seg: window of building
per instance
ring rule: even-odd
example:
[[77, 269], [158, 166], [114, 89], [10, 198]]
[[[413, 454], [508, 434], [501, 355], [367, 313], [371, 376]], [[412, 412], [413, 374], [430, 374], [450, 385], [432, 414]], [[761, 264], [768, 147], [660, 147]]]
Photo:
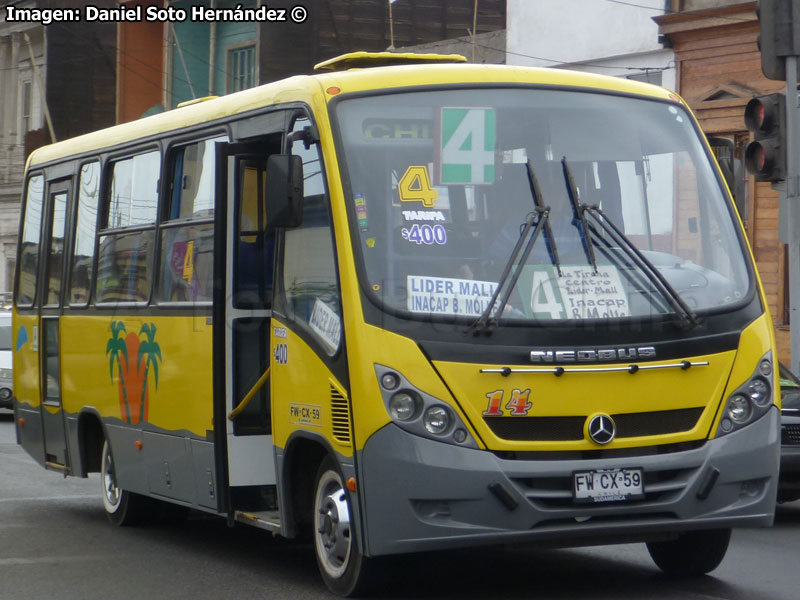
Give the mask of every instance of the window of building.
[[93, 268], [97, 214], [99, 194], [100, 164], [96, 161], [82, 165], [78, 186], [77, 214], [70, 283], [69, 303], [75, 305], [86, 305], [93, 282]]
[[110, 192], [106, 202], [105, 219], [99, 239], [96, 299], [98, 303], [135, 302], [145, 302], [149, 299], [152, 282], [152, 264], [155, 241], [154, 227], [157, 213], [158, 188], [160, 179], [160, 152], [152, 151], [114, 162], [111, 167], [111, 179]]
[[627, 76], [627, 79], [643, 82], [655, 85], [662, 85], [662, 70], [658, 69], [654, 69], [652, 70], [647, 70], [643, 73], [631, 75]]
[[32, 82], [30, 80], [21, 82], [20, 91], [20, 102], [21, 124], [21, 134], [23, 135], [32, 129]]
[[44, 178], [39, 174], [28, 179], [24, 212], [21, 250], [19, 260], [20, 269], [18, 283], [16, 302], [17, 306], [26, 307], [32, 306], [35, 299], [37, 284], [39, 250], [44, 192]]
[[250, 45], [245, 47], [234, 48], [228, 51], [229, 73], [228, 92], [234, 92], [250, 88], [255, 85], [255, 45]]

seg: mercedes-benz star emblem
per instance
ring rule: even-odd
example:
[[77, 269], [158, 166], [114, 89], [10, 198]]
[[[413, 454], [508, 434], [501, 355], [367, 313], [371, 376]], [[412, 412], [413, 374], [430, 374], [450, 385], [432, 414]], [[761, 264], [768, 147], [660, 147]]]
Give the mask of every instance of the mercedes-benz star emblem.
[[588, 428], [589, 435], [594, 442], [598, 444], [603, 445], [610, 443], [614, 438], [616, 434], [616, 427], [614, 421], [610, 416], [601, 414], [593, 417], [589, 423]]

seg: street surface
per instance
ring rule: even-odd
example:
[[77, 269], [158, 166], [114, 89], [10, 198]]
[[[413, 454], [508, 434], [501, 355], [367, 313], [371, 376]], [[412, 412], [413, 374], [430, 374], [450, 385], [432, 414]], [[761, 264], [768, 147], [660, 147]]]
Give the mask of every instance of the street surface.
[[[84, 479], [67, 478], [40, 468], [16, 444], [11, 412], [0, 410], [0, 600], [120, 600], [233, 598], [237, 600], [332, 598], [319, 578], [311, 546], [277, 538], [242, 525], [229, 529], [223, 520], [194, 513], [187, 521], [136, 528], [116, 528], [108, 522], [103, 512], [97, 475]], [[800, 502], [779, 506], [774, 529], [735, 531], [726, 559], [712, 575], [692, 580], [672, 580], [659, 573], [642, 544], [567, 550], [493, 548], [397, 558], [383, 588], [382, 597], [396, 599], [513, 599], [716, 600], [796, 600], [800, 595], [797, 557], [800, 552]]]

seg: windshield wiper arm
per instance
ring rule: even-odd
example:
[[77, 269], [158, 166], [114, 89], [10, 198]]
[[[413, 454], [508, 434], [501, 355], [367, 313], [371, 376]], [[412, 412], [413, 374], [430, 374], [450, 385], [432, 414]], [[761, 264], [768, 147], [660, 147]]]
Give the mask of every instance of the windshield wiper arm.
[[[489, 332], [489, 327], [496, 325], [498, 317], [502, 313], [515, 286], [522, 272], [521, 266], [525, 264], [539, 235], [544, 228], [549, 216], [549, 207], [541, 207], [537, 206], [534, 211], [527, 215], [524, 227], [505, 266], [494, 292], [486, 308], [477, 320], [468, 328], [476, 334], [483, 331]], [[533, 232], [522, 250], [523, 245], [532, 228]], [[519, 267], [511, 274], [514, 263], [519, 263]], [[497, 303], [502, 290], [503, 295]], [[492, 315], [495, 304], [497, 308]]]
[[570, 199], [575, 217], [580, 224], [580, 236], [587, 258], [593, 269], [593, 273], [596, 275], [598, 271], [597, 266], [593, 242], [592, 242], [585, 217], [586, 205], [582, 204], [579, 197], [579, 193], [565, 155], [562, 159], [562, 168], [568, 191], [569, 199]]
[[661, 272], [647, 257], [625, 234], [617, 225], [612, 222], [598, 206], [584, 204], [584, 213], [588, 214], [597, 225], [618, 245], [620, 249], [628, 255], [640, 271], [644, 273], [670, 305], [681, 320], [682, 324], [689, 328], [699, 326], [699, 318]]
[[[545, 221], [544, 226], [545, 240], [547, 248], [551, 261], [556, 267], [559, 277], [563, 276], [557, 249], [556, 242], [549, 220], [549, 213]], [[530, 158], [527, 161], [527, 169], [528, 179], [534, 203], [537, 209], [543, 212], [546, 208], [549, 211], [549, 207], [544, 206], [542, 195]]]
[[597, 267], [594, 252], [594, 247], [586, 217], [587, 213], [593, 221], [625, 252], [636, 266], [652, 283], [673, 309], [683, 325], [689, 328], [699, 326], [699, 318], [659, 270], [603, 212], [598, 206], [582, 204], [566, 158], [563, 156], [562, 163], [565, 177], [576, 218], [580, 221], [582, 230], [582, 237], [587, 255], [596, 275]]

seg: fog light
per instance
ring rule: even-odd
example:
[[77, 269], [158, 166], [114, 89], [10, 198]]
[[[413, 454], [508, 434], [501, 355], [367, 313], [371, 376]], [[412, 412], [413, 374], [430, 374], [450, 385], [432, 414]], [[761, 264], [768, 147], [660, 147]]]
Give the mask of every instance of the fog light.
[[424, 418], [424, 424], [427, 430], [433, 434], [441, 434], [447, 431], [451, 425], [452, 419], [449, 410], [443, 406], [432, 406], [425, 411]]
[[756, 378], [748, 385], [748, 393], [752, 401], [757, 405], [763, 407], [770, 401], [770, 388], [766, 381], [760, 378]]
[[397, 388], [400, 382], [399, 378], [397, 374], [390, 372], [386, 372], [381, 378], [381, 385], [387, 390], [393, 390]]
[[752, 414], [752, 407], [748, 398], [740, 394], [732, 396], [728, 403], [728, 415], [736, 424], [742, 424], [748, 421]]
[[417, 399], [411, 394], [404, 391], [400, 391], [393, 395], [389, 402], [389, 408], [392, 418], [399, 421], [408, 421], [414, 418], [417, 412]]
[[770, 376], [772, 373], [772, 365], [771, 361], [767, 360], [762, 360], [759, 365], [759, 373], [764, 376]]

